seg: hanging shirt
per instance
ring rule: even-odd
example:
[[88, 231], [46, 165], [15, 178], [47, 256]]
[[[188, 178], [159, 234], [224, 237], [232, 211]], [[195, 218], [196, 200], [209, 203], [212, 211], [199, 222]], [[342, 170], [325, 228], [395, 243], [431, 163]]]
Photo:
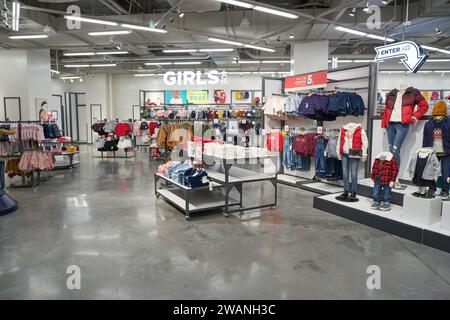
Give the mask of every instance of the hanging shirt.
[[397, 95], [393, 109], [391, 114], [390, 121], [391, 122], [402, 122], [402, 100], [404, 91], [399, 90], [397, 93]]

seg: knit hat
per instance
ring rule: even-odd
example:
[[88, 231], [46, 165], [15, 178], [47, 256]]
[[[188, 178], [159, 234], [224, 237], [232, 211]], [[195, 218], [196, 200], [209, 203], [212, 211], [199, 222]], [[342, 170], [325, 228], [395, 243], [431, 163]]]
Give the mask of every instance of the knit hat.
[[447, 106], [445, 102], [441, 100], [434, 104], [432, 115], [435, 116], [446, 116], [447, 114]]

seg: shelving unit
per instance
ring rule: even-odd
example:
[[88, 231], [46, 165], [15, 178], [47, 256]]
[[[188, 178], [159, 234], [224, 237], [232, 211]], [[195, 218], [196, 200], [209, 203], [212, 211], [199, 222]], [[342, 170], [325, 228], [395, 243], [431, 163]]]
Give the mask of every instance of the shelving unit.
[[[209, 185], [204, 187], [196, 188], [190, 188], [180, 184], [173, 180], [155, 172], [155, 194], [157, 198], [162, 197], [172, 205], [184, 213], [186, 220], [190, 220], [191, 218], [190, 214], [195, 212], [206, 211], [223, 208], [225, 205], [232, 206], [241, 205], [238, 199], [230, 198], [226, 199], [225, 195], [216, 189], [223, 187], [221, 184], [212, 182], [212, 189]], [[158, 180], [165, 180], [167, 188], [160, 188], [158, 184]]]
[[[270, 207], [273, 208], [277, 205], [277, 174], [265, 174], [257, 173], [251, 170], [244, 169], [236, 166], [237, 165], [250, 165], [261, 164], [261, 160], [274, 158], [278, 158], [277, 155], [251, 156], [239, 157], [224, 157], [208, 154], [203, 154], [203, 158], [207, 160], [207, 163], [212, 163], [208, 161], [211, 160], [222, 165], [224, 170], [224, 172], [215, 171], [211, 169], [207, 170], [209, 179], [220, 184], [225, 189], [225, 201], [224, 214], [227, 218], [232, 212], [240, 212], [241, 214], [245, 211]], [[274, 199], [271, 203], [248, 207], [243, 207], [243, 183], [263, 182], [267, 181], [271, 183], [274, 189]], [[240, 207], [237, 209], [230, 209], [230, 193], [233, 189], [235, 188], [239, 194], [239, 201]], [[235, 167], [232, 174], [230, 172], [234, 165]]]

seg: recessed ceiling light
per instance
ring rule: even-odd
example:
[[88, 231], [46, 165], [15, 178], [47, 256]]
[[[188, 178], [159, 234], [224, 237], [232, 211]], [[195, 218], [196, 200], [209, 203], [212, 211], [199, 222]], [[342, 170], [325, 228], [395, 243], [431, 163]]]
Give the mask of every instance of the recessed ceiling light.
[[41, 39], [48, 38], [48, 35], [42, 34], [38, 34], [34, 35], [17, 35], [9, 36], [9, 39]]
[[130, 34], [131, 32], [131, 30], [119, 30], [115, 31], [105, 31], [93, 32], [89, 32], [88, 35], [93, 36], [100, 36], [117, 35], [121, 35]]
[[73, 15], [64, 16], [64, 18], [68, 20], [80, 21], [89, 23], [100, 24], [104, 25], [117, 26], [118, 24], [118, 23], [110, 21], [103, 20], [97, 19], [89, 18]]

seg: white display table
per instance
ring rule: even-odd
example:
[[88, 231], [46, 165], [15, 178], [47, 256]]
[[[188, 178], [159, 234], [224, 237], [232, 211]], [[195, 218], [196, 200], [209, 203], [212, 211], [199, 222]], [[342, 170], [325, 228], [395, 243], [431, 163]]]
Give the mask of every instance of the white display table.
[[404, 219], [420, 223], [426, 225], [430, 225], [439, 222], [441, 218], [442, 201], [440, 197], [438, 197], [431, 199], [419, 198], [412, 195], [404, 195], [403, 216]]
[[450, 201], [443, 201], [442, 204], [442, 213], [441, 228], [446, 230], [450, 231]]

